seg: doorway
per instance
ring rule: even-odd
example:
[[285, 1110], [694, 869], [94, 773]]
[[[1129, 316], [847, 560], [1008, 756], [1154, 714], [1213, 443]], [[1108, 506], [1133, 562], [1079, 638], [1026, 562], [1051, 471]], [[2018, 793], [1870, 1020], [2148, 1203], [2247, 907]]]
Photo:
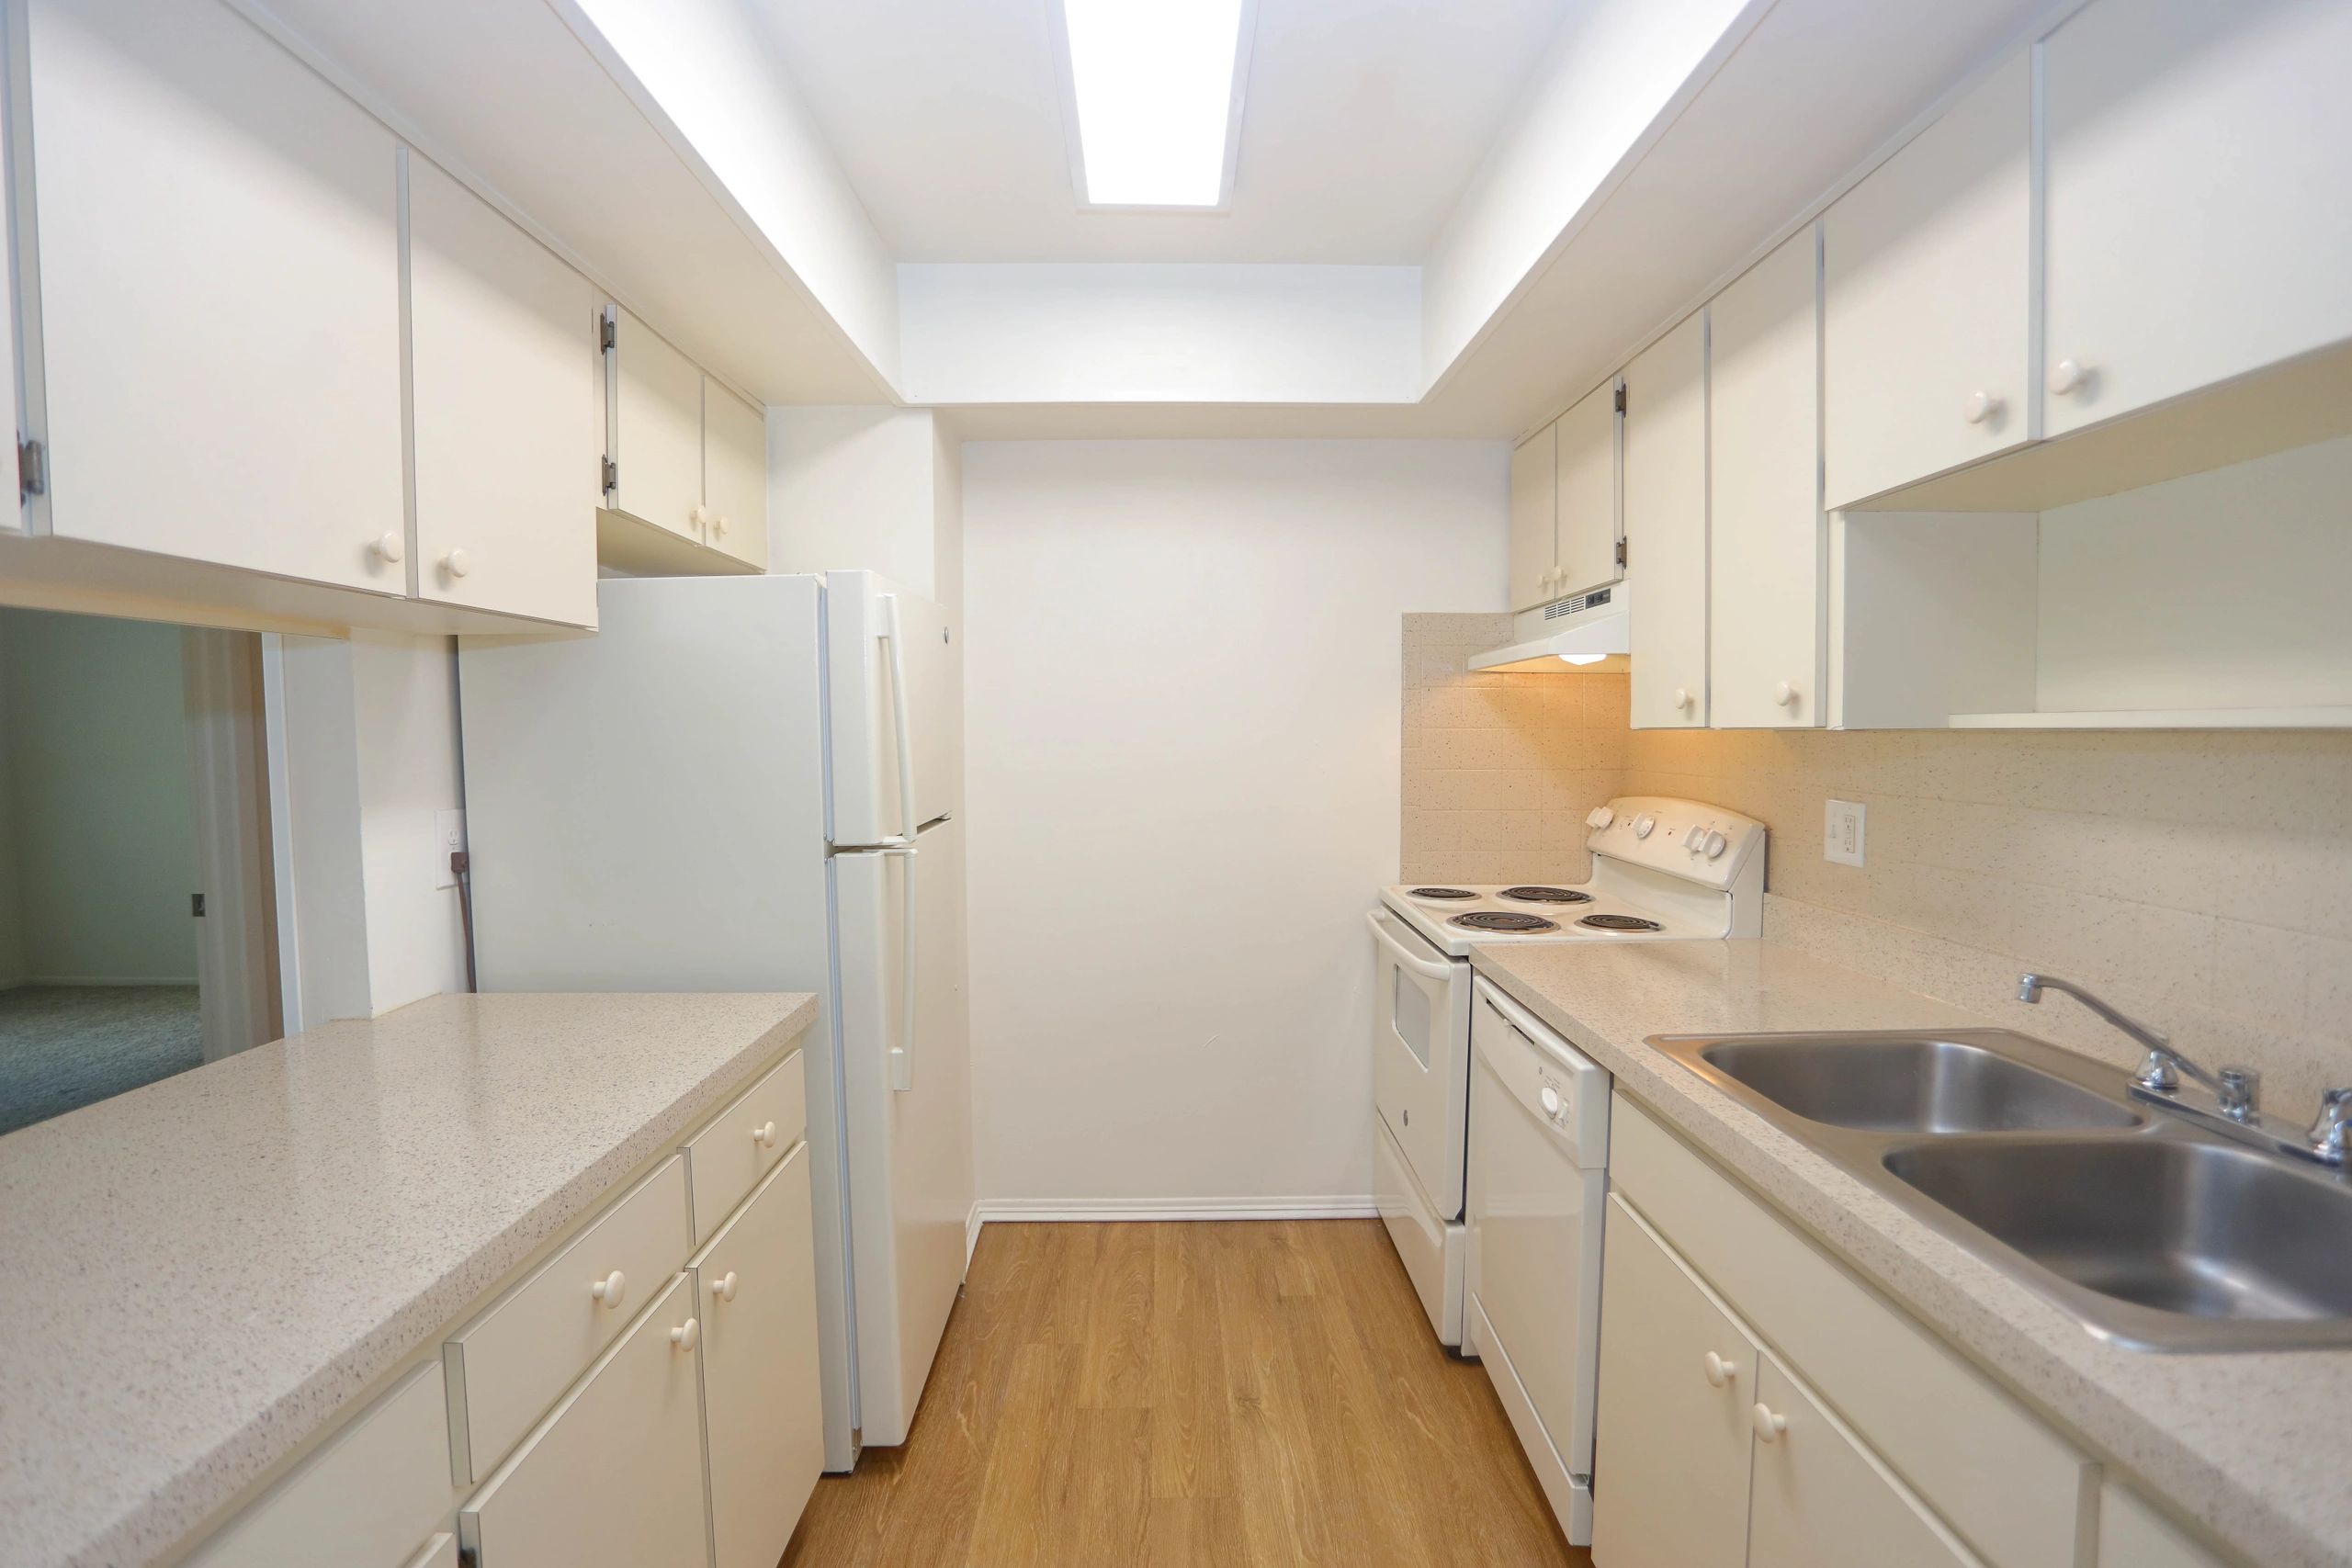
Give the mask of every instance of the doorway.
[[14, 607], [0, 609], [0, 1134], [9, 1133], [280, 1036], [277, 967], [258, 637], [253, 634]]

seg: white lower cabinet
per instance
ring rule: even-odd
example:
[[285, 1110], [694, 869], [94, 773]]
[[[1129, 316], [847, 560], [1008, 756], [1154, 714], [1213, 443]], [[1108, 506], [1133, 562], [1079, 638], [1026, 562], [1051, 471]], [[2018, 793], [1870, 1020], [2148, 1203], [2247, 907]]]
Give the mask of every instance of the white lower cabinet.
[[710, 1503], [716, 1568], [775, 1568], [823, 1466], [823, 1438], [814, 1288], [808, 1147], [804, 1141], [728, 1223], [691, 1265], [703, 1334]]
[[445, 1533], [433, 1537], [404, 1568], [459, 1568], [459, 1549], [455, 1536]]
[[1755, 1439], [1748, 1525], [1747, 1568], [1972, 1568], [1971, 1560], [1886, 1469], [1770, 1357], [1765, 1355], [1748, 1411]]
[[461, 1542], [479, 1568], [681, 1568], [708, 1562], [699, 1355], [700, 1327], [692, 1277], [681, 1272], [458, 1514]]
[[1746, 1560], [1752, 1440], [1749, 1410], [1757, 1382], [1758, 1348], [1712, 1295], [1675, 1260], [1622, 1201], [1612, 1196], [1608, 1206], [1595, 1466], [1593, 1560], [1603, 1568], [1737, 1568]]
[[2102, 1485], [2097, 1568], [2222, 1568], [2222, 1560], [2186, 1536], [2128, 1488], [2109, 1479]]

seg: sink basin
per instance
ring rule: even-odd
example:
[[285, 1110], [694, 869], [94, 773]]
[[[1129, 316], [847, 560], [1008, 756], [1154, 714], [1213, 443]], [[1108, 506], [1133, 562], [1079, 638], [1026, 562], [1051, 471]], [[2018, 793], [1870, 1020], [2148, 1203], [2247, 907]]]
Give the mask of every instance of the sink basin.
[[2177, 1318], [2274, 1327], [2258, 1337], [2274, 1344], [2338, 1342], [2352, 1335], [2352, 1186], [2235, 1145], [2193, 1139], [2130, 1137], [2118, 1139], [1920, 1143], [1892, 1148], [1882, 1162], [1891, 1175], [2058, 1279], [2126, 1310], [2076, 1302], [2112, 1338], [2158, 1347], [2205, 1337]]
[[1993, 1028], [1930, 1032], [1652, 1036], [1648, 1043], [1942, 1235], [2067, 1311], [2086, 1330], [2125, 1348], [2196, 1351], [2352, 1347], [2352, 1172], [2332, 1174], [2249, 1128], [2244, 1141], [2165, 1106], [2164, 1099], [2133, 1091], [2125, 1075], [2020, 1033]]
[[2142, 1115], [2107, 1096], [1969, 1040], [1910, 1036], [1723, 1040], [1700, 1046], [1696, 1056], [1717, 1073], [1793, 1114], [1816, 1122], [1872, 1132], [1936, 1134], [2124, 1129], [2142, 1124]]

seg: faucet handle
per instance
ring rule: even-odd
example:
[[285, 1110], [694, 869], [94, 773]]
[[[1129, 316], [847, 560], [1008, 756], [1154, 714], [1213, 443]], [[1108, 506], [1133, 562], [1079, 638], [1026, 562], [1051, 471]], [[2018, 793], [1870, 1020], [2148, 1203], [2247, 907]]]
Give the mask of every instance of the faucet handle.
[[2143, 1088], [2156, 1092], [2168, 1094], [2177, 1091], [2180, 1084], [2174, 1054], [2166, 1048], [2157, 1047], [2149, 1050], [2139, 1072], [2133, 1081]]
[[2348, 1152], [2352, 1152], [2352, 1088], [2335, 1088], [2322, 1090], [2319, 1112], [2310, 1134], [2310, 1147], [2324, 1162], [2334, 1165], [2344, 1165]]
[[2221, 1111], [2235, 1121], [2249, 1122], [2255, 1119], [2259, 1108], [2261, 1074], [2253, 1068], [2240, 1066], [2225, 1066], [2218, 1071], [2217, 1099]]

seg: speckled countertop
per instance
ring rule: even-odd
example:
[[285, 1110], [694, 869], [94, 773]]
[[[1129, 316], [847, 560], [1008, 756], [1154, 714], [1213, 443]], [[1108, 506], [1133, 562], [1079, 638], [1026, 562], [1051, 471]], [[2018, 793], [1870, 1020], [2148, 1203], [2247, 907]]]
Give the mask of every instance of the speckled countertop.
[[145, 1563], [262, 1474], [628, 1173], [679, 1136], [808, 1024], [815, 1000], [801, 994], [499, 995], [433, 997], [376, 1020], [332, 1024], [0, 1138], [0, 1553], [12, 1567]]
[[2245, 1556], [2283, 1568], [2345, 1568], [2352, 1558], [2352, 1350], [2161, 1355], [2111, 1348], [1996, 1268], [1940, 1235], [1645, 1042], [1650, 1034], [1983, 1025], [1967, 1012], [1765, 941], [1497, 946], [1475, 951], [1473, 965], [1615, 1075], [1618, 1089], [1662, 1116], [1865, 1276], [2096, 1453], [2125, 1468]]

